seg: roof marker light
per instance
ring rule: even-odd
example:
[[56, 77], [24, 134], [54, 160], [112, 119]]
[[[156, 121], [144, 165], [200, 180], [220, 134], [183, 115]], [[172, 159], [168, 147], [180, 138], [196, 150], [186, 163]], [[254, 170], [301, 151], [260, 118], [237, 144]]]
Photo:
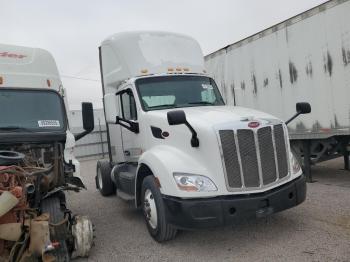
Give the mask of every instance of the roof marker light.
[[174, 70], [174, 68], [168, 68], [169, 73], [170, 72], [173, 72]]
[[183, 71], [188, 72], [190, 71], [189, 68], [183, 68]]
[[47, 86], [50, 87], [51, 87], [51, 82], [48, 78], [47, 80]]
[[4, 81], [3, 82], [3, 77], [0, 76], [0, 85], [2, 85]]
[[148, 72], [148, 70], [146, 69], [144, 69], [142, 70], [141, 71], [142, 74], [147, 74]]
[[176, 68], [176, 72], [177, 70], [178, 72], [183, 70], [180, 68]]

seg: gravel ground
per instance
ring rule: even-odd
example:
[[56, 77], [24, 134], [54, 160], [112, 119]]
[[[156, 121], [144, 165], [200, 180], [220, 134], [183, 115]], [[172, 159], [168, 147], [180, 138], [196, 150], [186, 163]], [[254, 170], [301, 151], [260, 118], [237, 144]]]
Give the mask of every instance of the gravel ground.
[[336, 159], [313, 167], [314, 178], [317, 182], [308, 184], [308, 192], [306, 201], [298, 207], [276, 214], [266, 219], [247, 221], [235, 226], [197, 231], [180, 232], [175, 240], [162, 244], [155, 242], [148, 234], [141, 212], [134, 209], [114, 196], [105, 198], [100, 195], [95, 188], [94, 181], [96, 161], [82, 161], [82, 171], [88, 190], [78, 194], [72, 194], [69, 204], [74, 213], [89, 215], [96, 227], [96, 235], [95, 246], [91, 251], [90, 258], [75, 260], [80, 262], [89, 261], [249, 261], [350, 261], [350, 172], [342, 170], [342, 159]]

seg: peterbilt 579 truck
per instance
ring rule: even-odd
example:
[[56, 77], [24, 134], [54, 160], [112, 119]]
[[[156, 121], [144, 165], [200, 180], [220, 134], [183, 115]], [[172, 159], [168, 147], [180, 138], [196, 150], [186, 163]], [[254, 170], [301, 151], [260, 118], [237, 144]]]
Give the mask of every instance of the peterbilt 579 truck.
[[79, 134], [74, 135], [70, 132], [66, 111], [66, 97], [54, 59], [51, 54], [42, 49], [0, 44], [0, 51], [0, 261], [58, 261], [69, 261], [71, 257], [87, 256], [92, 244], [93, 237], [92, 224], [86, 216], [76, 216], [67, 208], [65, 191], [79, 191], [85, 187], [80, 175], [80, 164], [74, 156], [75, 140], [80, 139], [94, 128], [92, 103], [83, 103], [83, 122], [85, 131]]
[[[103, 196], [114, 194], [142, 209], [149, 233], [156, 241], [161, 242], [174, 238], [178, 229], [192, 229], [219, 226], [234, 223], [242, 219], [253, 217], [263, 217], [295, 206], [305, 201], [306, 191], [305, 179], [299, 164], [291, 152], [288, 137], [288, 131], [284, 122], [268, 114], [251, 109], [225, 105], [215, 81], [206, 74], [203, 56], [200, 46], [194, 39], [183, 35], [163, 32], [128, 32], [114, 35], [103, 41], [99, 49], [105, 114], [107, 124], [109, 151], [109, 160], [97, 162], [96, 186]], [[298, 102], [296, 115], [311, 112], [310, 104]]]

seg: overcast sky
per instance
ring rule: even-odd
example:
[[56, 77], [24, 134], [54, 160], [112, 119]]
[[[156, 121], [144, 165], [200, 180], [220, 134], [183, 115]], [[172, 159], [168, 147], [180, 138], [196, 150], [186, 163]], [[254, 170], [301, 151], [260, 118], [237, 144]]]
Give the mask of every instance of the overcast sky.
[[[134, 30], [159, 30], [183, 33], [191, 36], [198, 40], [205, 54], [207, 54], [302, 12], [326, 1], [324, 0], [172, 0], [102, 0], [98, 1], [76, 0], [72, 1], [64, 0], [55, 1], [41, 0], [0, 0], [1, 7], [0, 24], [0, 38], [1, 43], [45, 48], [50, 51], [54, 56], [61, 74], [63, 83], [68, 92], [69, 105], [71, 109], [79, 109], [81, 101], [92, 101], [96, 108], [102, 107], [98, 55], [98, 47], [102, 40], [115, 33]], [[66, 77], [68, 76], [92, 80], [80, 80]]]

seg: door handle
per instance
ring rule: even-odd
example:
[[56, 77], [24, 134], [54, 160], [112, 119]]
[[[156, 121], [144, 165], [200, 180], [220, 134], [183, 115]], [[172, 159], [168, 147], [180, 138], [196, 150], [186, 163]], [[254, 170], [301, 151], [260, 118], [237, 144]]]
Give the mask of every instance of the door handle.
[[130, 151], [126, 150], [124, 152], [125, 157], [126, 156], [130, 156]]

